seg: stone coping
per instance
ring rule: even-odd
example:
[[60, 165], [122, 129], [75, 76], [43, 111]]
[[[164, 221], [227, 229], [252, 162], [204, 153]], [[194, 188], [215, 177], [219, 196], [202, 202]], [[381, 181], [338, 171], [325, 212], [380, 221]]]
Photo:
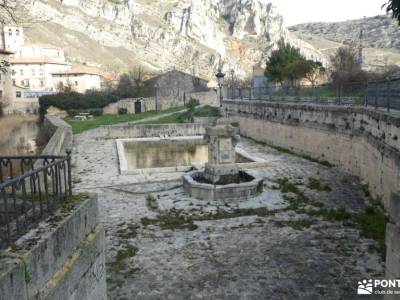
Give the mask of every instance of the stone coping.
[[[198, 170], [204, 167], [204, 165], [194, 164], [187, 166], [177, 166], [171, 167], [153, 168], [139, 169], [129, 170], [124, 147], [124, 143], [129, 142], [160, 142], [166, 140], [171, 141], [172, 140], [179, 141], [202, 140], [205, 138], [202, 136], [180, 136], [178, 137], [168, 137], [164, 138], [156, 137], [142, 138], [120, 139], [116, 139], [116, 144], [119, 163], [119, 169], [121, 175], [135, 175], [157, 173], [163, 173], [186, 172], [196, 168]], [[238, 163], [239, 168], [258, 168], [265, 167], [268, 165], [266, 161], [258, 157], [256, 157], [250, 154], [243, 149], [236, 146], [235, 152], [250, 161], [248, 162]]]

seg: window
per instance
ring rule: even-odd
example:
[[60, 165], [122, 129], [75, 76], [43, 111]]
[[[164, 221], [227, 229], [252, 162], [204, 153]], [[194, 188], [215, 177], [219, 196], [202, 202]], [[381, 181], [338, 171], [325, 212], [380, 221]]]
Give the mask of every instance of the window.
[[13, 68], [12, 72], [12, 76], [15, 76], [16, 74], [16, 72]]
[[78, 81], [75, 81], [75, 86], [78, 86]]
[[11, 36], [12, 36], [12, 29], [9, 29], [8, 31], [8, 35]]
[[40, 86], [43, 87], [44, 85], [44, 81], [42, 79], [40, 82]]
[[39, 73], [41, 77], [44, 76], [44, 71], [45, 70], [41, 69], [40, 68]]
[[23, 76], [24, 74], [24, 70], [22, 69], [20, 69], [20, 76]]
[[31, 75], [34, 76], [35, 76], [35, 70], [33, 69], [31, 69]]
[[16, 28], [16, 36], [19, 36], [19, 32], [20, 33], [18, 28], [17, 30]]
[[16, 95], [17, 98], [21, 98], [21, 96], [22, 96], [20, 91], [18, 91], [17, 90]]

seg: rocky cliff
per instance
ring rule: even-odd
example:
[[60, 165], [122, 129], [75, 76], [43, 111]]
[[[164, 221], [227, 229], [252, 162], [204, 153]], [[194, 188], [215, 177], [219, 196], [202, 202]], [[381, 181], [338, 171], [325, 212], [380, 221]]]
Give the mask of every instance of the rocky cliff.
[[264, 61], [279, 39], [284, 38], [299, 46], [308, 57], [324, 60], [324, 56], [311, 45], [292, 36], [285, 28], [283, 19], [274, 6], [266, 0], [112, 0], [30, 0], [30, 10], [34, 16], [45, 16], [49, 21], [36, 24], [26, 29], [28, 42], [50, 44], [64, 48], [70, 61], [93, 63], [109, 69], [127, 69], [139, 63], [151, 71], [162, 71], [173, 67], [208, 78], [212, 77], [220, 62], [224, 63], [224, 70], [234, 69], [240, 78], [250, 74], [253, 65]]

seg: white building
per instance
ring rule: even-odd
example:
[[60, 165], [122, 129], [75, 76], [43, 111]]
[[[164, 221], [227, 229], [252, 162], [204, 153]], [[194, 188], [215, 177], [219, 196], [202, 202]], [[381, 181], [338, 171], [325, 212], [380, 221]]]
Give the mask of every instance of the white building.
[[3, 28], [2, 36], [0, 41], [1, 43], [0, 48], [7, 50], [5, 51], [10, 51], [15, 53], [24, 46], [24, 34], [23, 29], [22, 27], [14, 26], [8, 26], [4, 25]]
[[14, 57], [20, 57], [43, 58], [47, 58], [56, 61], [61, 62], [65, 62], [65, 55], [63, 50], [57, 47], [56, 47], [49, 45], [38, 45], [34, 44], [36, 45], [26, 45], [16, 50], [15, 53]]
[[62, 72], [53, 72], [53, 89], [56, 91], [61, 91], [66, 89], [70, 89], [80, 93], [84, 93], [89, 90], [99, 90], [103, 87], [103, 83], [109, 80], [108, 74], [94, 67], [83, 66], [79, 67], [75, 67], [70, 70]]
[[23, 57], [15, 57], [10, 60], [11, 68], [11, 75], [14, 85], [28, 88], [33, 91], [46, 91], [48, 92], [53, 91], [53, 82], [52, 73], [61, 72], [67, 71], [71, 69], [70, 65], [64, 62], [61, 62], [47, 58]]

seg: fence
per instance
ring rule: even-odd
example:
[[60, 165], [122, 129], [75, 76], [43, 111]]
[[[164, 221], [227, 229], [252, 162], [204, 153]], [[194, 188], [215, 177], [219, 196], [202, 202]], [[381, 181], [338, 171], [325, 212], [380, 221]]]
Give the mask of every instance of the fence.
[[309, 85], [287, 86], [277, 86], [271, 85], [267, 87], [250, 88], [246, 87], [236, 88], [227, 88], [227, 99], [256, 100], [274, 101], [285, 102], [294, 102], [307, 103], [345, 105], [359, 105], [372, 106], [376, 108], [384, 108], [390, 111], [390, 109], [400, 109], [400, 78], [381, 81], [348, 83], [335, 87], [328, 84], [313, 86]]
[[[67, 156], [16, 156], [0, 157], [0, 249], [7, 247], [36, 224], [48, 216], [53, 212], [72, 195], [71, 166], [71, 161], [69, 153]], [[35, 162], [40, 162], [40, 166], [34, 169]]]

